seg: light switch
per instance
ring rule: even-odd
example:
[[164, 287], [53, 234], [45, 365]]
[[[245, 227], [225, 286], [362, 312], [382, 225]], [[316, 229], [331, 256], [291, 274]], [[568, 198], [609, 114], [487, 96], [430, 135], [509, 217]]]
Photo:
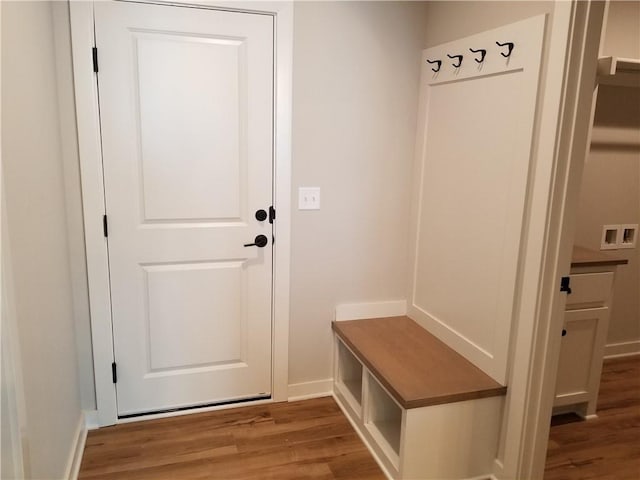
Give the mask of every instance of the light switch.
[[320, 187], [299, 187], [299, 204], [298, 206], [299, 210], [320, 210]]

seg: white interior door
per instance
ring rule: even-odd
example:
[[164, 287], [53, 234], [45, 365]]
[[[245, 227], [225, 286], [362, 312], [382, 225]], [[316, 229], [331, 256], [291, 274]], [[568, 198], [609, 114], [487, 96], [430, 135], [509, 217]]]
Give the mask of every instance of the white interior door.
[[[108, 218], [108, 242], [118, 412], [119, 416], [270, 395], [271, 382], [272, 229], [268, 219], [259, 221], [254, 212], [268, 209], [272, 202], [273, 103], [273, 20], [272, 16], [170, 6], [113, 2], [95, 2], [95, 20], [106, 211]], [[247, 245], [258, 235], [264, 235], [269, 243], [262, 248]]]

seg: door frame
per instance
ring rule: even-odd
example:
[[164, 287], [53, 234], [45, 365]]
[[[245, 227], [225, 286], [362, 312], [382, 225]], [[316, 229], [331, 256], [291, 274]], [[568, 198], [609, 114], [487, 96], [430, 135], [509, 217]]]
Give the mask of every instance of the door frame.
[[554, 6], [552, 42], [547, 69], [564, 72], [545, 94], [544, 132], [537, 152], [546, 160], [537, 174], [544, 179], [532, 193], [537, 207], [530, 213], [527, 252], [523, 267], [526, 274], [523, 289], [537, 294], [520, 300], [519, 318], [511, 349], [511, 368], [499, 455], [494, 464], [494, 476], [499, 479], [543, 479], [560, 351], [560, 343], [567, 294], [560, 292], [560, 278], [569, 274], [580, 190], [585, 159], [589, 148], [597, 93], [596, 72], [600, 41], [606, 12], [606, 0], [570, 1], [556, 0]]
[[[80, 2], [70, 1], [70, 13], [75, 93], [88, 280], [97, 412], [99, 427], [118, 423], [115, 385], [112, 381], [111, 365], [114, 359], [107, 242], [103, 234], [102, 217], [105, 213], [105, 196], [103, 178], [98, 93], [91, 52], [94, 42], [94, 1]], [[274, 121], [273, 196], [278, 219], [273, 228], [277, 239], [273, 247], [272, 331], [272, 402], [286, 401], [288, 397], [288, 347], [290, 278], [291, 156], [293, 28], [293, 2], [219, 1], [191, 1], [176, 0], [169, 2], [147, 0], [143, 3], [195, 7], [247, 13], [259, 13], [274, 16]]]

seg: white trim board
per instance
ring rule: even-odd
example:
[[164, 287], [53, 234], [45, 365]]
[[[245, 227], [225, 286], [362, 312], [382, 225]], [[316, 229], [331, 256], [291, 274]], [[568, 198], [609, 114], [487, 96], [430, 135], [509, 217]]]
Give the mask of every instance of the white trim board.
[[[114, 360], [107, 247], [102, 230], [102, 216], [105, 211], [97, 91], [90, 50], [94, 45], [93, 22], [93, 2], [70, 2], [70, 9], [76, 107], [88, 276], [98, 425], [103, 426], [118, 423], [115, 388], [111, 376], [111, 364]], [[272, 401], [285, 401], [288, 397], [288, 350], [290, 275], [291, 159], [293, 27], [293, 2], [223, 2], [175, 0], [171, 2], [148, 2], [258, 12], [275, 16], [275, 59], [274, 84], [275, 92], [274, 115], [274, 206], [277, 212], [277, 220], [274, 231], [278, 241], [274, 245], [272, 385]]]
[[77, 480], [83, 456], [85, 444], [86, 444], [87, 430], [84, 415], [81, 411], [70, 453], [63, 478], [71, 480]]
[[521, 267], [521, 293], [517, 306], [517, 323], [512, 340], [510, 358], [509, 387], [498, 458], [494, 466], [494, 474], [499, 478], [543, 478], [545, 459], [560, 350], [561, 331], [565, 312], [566, 295], [559, 291], [560, 278], [569, 274], [577, 204], [584, 161], [590, 138], [589, 132], [593, 117], [592, 100], [604, 2], [555, 2], [547, 37], [547, 59], [543, 75], [543, 95], [537, 126], [534, 181], [530, 187], [531, 202], [526, 229], [527, 244]]
[[629, 356], [640, 355], [640, 340], [636, 340], [634, 341], [630, 341], [617, 343], [607, 344], [605, 347], [605, 351], [604, 358], [609, 359], [625, 357]]
[[27, 408], [24, 387], [21, 350], [18, 335], [17, 314], [16, 310], [13, 273], [11, 261], [11, 249], [7, 217], [2, 163], [0, 166], [0, 287], [0, 364], [1, 390], [6, 402], [2, 401], [2, 422], [3, 436], [8, 432], [8, 444], [3, 445], [3, 453], [6, 459], [10, 458], [13, 465], [12, 474], [17, 478], [28, 478], [30, 474], [28, 427]]
[[290, 384], [288, 387], [288, 401], [291, 402], [329, 396], [333, 395], [333, 378], [328, 378], [328, 379], [305, 382], [294, 384]]
[[83, 410], [84, 417], [85, 421], [85, 427], [88, 431], [98, 429], [100, 425], [99, 424], [99, 418], [97, 410]]
[[407, 311], [407, 304], [406, 300], [396, 300], [392, 301], [387, 301], [363, 303], [343, 304], [336, 306], [335, 317], [336, 321], [354, 320], [372, 318], [381, 318], [406, 315]]

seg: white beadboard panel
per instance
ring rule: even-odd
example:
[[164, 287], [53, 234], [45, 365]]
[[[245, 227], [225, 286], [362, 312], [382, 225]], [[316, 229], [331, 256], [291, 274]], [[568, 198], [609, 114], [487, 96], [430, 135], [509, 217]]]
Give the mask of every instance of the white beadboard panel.
[[[545, 19], [542, 15], [435, 47], [423, 51], [422, 89], [423, 131], [418, 131], [420, 147], [416, 174], [420, 181], [418, 206], [415, 213], [414, 264], [408, 313], [411, 317], [503, 385], [506, 381], [508, 348], [512, 321], [524, 217]], [[468, 48], [488, 50], [483, 63], [477, 63]], [[511, 56], [505, 58], [507, 47], [498, 47], [495, 41], [515, 43]], [[461, 66], [456, 69], [457, 60], [450, 60], [447, 55], [463, 54]], [[443, 63], [437, 73], [426, 60], [439, 60]]]

